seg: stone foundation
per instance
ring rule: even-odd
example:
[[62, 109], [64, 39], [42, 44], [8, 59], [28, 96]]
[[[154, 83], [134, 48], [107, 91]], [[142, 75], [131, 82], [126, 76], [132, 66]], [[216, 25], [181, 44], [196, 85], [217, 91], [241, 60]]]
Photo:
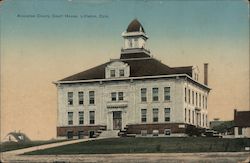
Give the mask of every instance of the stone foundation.
[[79, 136], [79, 132], [83, 131], [82, 136], [89, 136], [89, 132], [92, 131], [94, 131], [94, 133], [97, 133], [99, 129], [100, 130], [106, 130], [106, 126], [102, 125], [93, 125], [89, 126], [69, 126], [57, 127], [57, 137], [67, 137], [68, 132], [73, 132], [74, 139], [75, 138]]
[[147, 130], [147, 134], [153, 134], [153, 130], [158, 130], [159, 132], [159, 134], [165, 134], [165, 129], [170, 130], [171, 134], [184, 134], [186, 131], [186, 129], [189, 124], [179, 123], [153, 123], [149, 124], [133, 124], [127, 125], [127, 133], [130, 134], [141, 134], [142, 129], [143, 130]]

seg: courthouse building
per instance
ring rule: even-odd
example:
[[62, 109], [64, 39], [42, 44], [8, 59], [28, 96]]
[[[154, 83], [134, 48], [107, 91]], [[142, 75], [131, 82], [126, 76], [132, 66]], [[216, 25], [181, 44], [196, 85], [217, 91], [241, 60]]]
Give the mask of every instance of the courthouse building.
[[55, 82], [58, 94], [58, 113], [57, 137], [66, 137], [70, 138], [78, 136], [80, 138], [83, 136], [95, 136], [103, 130], [109, 131], [120, 130], [125, 130], [127, 134], [150, 135], [155, 131], [162, 135], [184, 135], [187, 127], [192, 126], [203, 128], [208, 128], [208, 97], [210, 89], [207, 85], [207, 64], [204, 64], [204, 83], [199, 82], [199, 71], [197, 66], [174, 67], [170, 67], [166, 65], [152, 56], [146, 46], [146, 42], [148, 38], [144, 29], [139, 21], [135, 18], [128, 26], [125, 32], [122, 33], [124, 44], [121, 50], [119, 59], [113, 59], [105, 63]]

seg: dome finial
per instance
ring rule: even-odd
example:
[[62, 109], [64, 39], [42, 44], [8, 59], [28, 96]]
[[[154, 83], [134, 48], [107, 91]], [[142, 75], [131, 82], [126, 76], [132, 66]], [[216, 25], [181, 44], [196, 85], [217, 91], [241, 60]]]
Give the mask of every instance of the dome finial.
[[143, 26], [141, 24], [137, 19], [136, 17], [128, 26], [126, 32], [144, 32], [145, 33]]

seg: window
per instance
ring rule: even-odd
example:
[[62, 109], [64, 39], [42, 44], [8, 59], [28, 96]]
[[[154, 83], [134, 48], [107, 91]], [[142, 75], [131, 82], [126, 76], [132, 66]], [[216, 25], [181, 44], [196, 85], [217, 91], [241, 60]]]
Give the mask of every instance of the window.
[[206, 128], [208, 125], [208, 118], [206, 114], [205, 118], [206, 116]]
[[171, 135], [171, 129], [165, 129], [164, 131], [164, 135]]
[[153, 101], [158, 101], [158, 88], [152, 88], [152, 93], [153, 91], [152, 97], [153, 95]]
[[132, 47], [133, 46], [132, 39], [127, 40], [129, 41], [129, 47]]
[[195, 120], [194, 111], [192, 111], [192, 112], [192, 123], [193, 125]]
[[116, 92], [112, 92], [111, 95], [111, 101], [116, 101]]
[[194, 91], [192, 91], [192, 103], [194, 106]]
[[110, 77], [115, 77], [115, 70], [110, 70]]
[[205, 107], [207, 110], [207, 97], [205, 97]]
[[143, 102], [147, 101], [147, 95], [146, 92], [147, 94], [147, 89], [145, 88], [141, 88], [141, 101]]
[[185, 96], [184, 94], [185, 102], [187, 101], [187, 96], [186, 98], [187, 92], [186, 87], [184, 92]]
[[205, 123], [204, 122], [205, 118], [204, 120], [204, 114], [202, 114], [202, 121], [203, 127]]
[[95, 124], [95, 111], [90, 111], [89, 114], [89, 123], [91, 124]]
[[201, 107], [201, 94], [199, 94], [199, 107]]
[[141, 122], [146, 122], [147, 120], [147, 110], [145, 109], [141, 109]]
[[68, 125], [73, 125], [73, 112], [68, 112]]
[[242, 135], [242, 127], [238, 127], [238, 135]]
[[95, 92], [93, 91], [89, 91], [89, 104], [94, 104], [95, 102]]
[[136, 38], [135, 37], [134, 42], [135, 47], [138, 47], [138, 39]]
[[190, 89], [188, 89], [188, 101], [189, 105], [191, 101], [190, 98], [191, 98]]
[[204, 109], [204, 100], [205, 102], [204, 98], [204, 94], [202, 97], [202, 106]]
[[119, 101], [123, 101], [124, 96], [123, 98], [123, 92], [118, 92], [118, 99]]
[[124, 70], [122, 69], [119, 70], [119, 75], [120, 77], [124, 77]]
[[81, 111], [78, 113], [79, 119], [79, 124], [84, 124], [84, 113], [85, 112]]
[[196, 100], [196, 106], [198, 106], [198, 95], [197, 92], [195, 98], [196, 98], [195, 102]]
[[191, 117], [190, 110], [188, 110], [188, 120], [189, 124], [191, 121]]
[[158, 122], [158, 108], [153, 108], [153, 122]]
[[170, 100], [170, 87], [164, 87], [164, 100]]
[[83, 105], [84, 101], [84, 93], [82, 92], [78, 92], [78, 95], [79, 105]]
[[187, 114], [186, 111], [186, 107], [185, 110], [185, 114], [184, 112], [185, 121], [186, 123], [186, 121], [187, 117], [186, 119]]
[[68, 105], [73, 105], [73, 92], [68, 92]]
[[165, 111], [165, 116], [164, 114], [165, 118], [165, 122], [169, 122], [170, 120], [170, 108], [165, 108], [164, 113]]

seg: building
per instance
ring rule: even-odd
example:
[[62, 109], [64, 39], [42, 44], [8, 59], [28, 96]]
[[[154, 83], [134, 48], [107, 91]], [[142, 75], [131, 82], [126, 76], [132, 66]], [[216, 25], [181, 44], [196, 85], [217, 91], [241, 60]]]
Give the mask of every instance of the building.
[[246, 137], [250, 138], [250, 111], [237, 111], [235, 108], [234, 113], [234, 134], [236, 138], [242, 138]]
[[19, 143], [28, 142], [32, 141], [23, 133], [19, 132], [11, 132], [9, 133], [4, 137], [3, 142], [15, 142]]
[[198, 81], [199, 71], [197, 66], [175, 67], [169, 67], [151, 56], [150, 52], [146, 47], [146, 42], [148, 38], [144, 29], [139, 21], [135, 18], [128, 26], [125, 32], [122, 33], [124, 43], [119, 59], [113, 59], [105, 63], [55, 82], [58, 93], [58, 113], [57, 136], [70, 138], [75, 137], [89, 136], [91, 137], [102, 130], [126, 130], [127, 134], [149, 135], [155, 132], [160, 134], [185, 135], [187, 126], [192, 126], [208, 128], [208, 97], [210, 89], [207, 85], [207, 68], [208, 64], [204, 64], [204, 70], [205, 76], [203, 84]]

